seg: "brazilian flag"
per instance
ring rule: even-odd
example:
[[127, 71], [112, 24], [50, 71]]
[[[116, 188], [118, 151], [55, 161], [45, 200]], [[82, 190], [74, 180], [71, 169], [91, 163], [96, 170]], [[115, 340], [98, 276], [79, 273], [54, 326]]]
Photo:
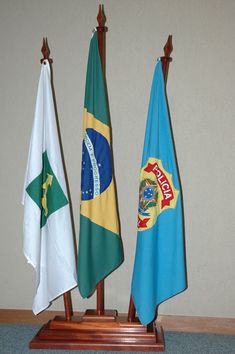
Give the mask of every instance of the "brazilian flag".
[[123, 262], [123, 251], [122, 244], [119, 232], [119, 222], [116, 201], [112, 164], [112, 157], [110, 137], [110, 124], [104, 80], [98, 46], [97, 33], [95, 32], [91, 40], [89, 50], [86, 81], [85, 96], [83, 130], [82, 162], [81, 173], [81, 191], [80, 230], [78, 260], [78, 283], [80, 292], [83, 298], [89, 297], [95, 289], [96, 285]]

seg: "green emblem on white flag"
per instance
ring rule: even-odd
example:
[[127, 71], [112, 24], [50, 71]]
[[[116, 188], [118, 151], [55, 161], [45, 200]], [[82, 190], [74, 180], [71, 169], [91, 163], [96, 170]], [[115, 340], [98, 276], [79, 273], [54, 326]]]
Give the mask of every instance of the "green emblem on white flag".
[[46, 223], [48, 218], [52, 213], [66, 205], [68, 201], [54, 173], [51, 167], [46, 150], [42, 155], [43, 163], [43, 167], [42, 171], [39, 176], [34, 179], [28, 186], [26, 190], [29, 195], [38, 206], [41, 210], [41, 222], [40, 226], [43, 227]]

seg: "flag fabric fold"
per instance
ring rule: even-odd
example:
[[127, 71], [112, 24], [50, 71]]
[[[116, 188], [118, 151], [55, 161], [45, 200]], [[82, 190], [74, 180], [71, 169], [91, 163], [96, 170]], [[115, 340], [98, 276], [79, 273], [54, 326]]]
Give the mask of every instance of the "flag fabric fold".
[[95, 32], [91, 39], [88, 57], [83, 122], [83, 139], [82, 152], [81, 185], [80, 230], [78, 257], [78, 285], [82, 297], [89, 297], [93, 292], [97, 284], [122, 263], [123, 259], [123, 252], [121, 239], [119, 231], [119, 222], [117, 210], [114, 180], [113, 176], [112, 159], [110, 136], [110, 125], [105, 87], [101, 63], [98, 46], [97, 33]]
[[157, 305], [186, 289], [186, 281], [184, 247], [184, 242], [181, 193], [169, 119], [161, 61], [158, 61], [155, 70], [152, 85], [147, 120], [140, 176], [137, 242], [132, 281], [132, 295], [136, 310], [142, 324], [146, 325], [154, 320]]
[[22, 203], [24, 207], [23, 236], [23, 248], [24, 254], [28, 262], [32, 265], [36, 272], [36, 289], [33, 304], [33, 312], [37, 314], [46, 309], [55, 298], [77, 286], [77, 281], [75, 253], [71, 217], [59, 141], [51, 83], [50, 63], [46, 59], [41, 67], [41, 72], [38, 87], [34, 120], [31, 138], [25, 178]]

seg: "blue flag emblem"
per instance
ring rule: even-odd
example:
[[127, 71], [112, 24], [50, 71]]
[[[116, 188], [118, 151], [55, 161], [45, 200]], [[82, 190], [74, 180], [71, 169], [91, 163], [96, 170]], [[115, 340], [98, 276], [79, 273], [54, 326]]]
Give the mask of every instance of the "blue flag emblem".
[[89, 200], [93, 199], [98, 196], [107, 189], [111, 182], [112, 178], [112, 172], [111, 155], [110, 148], [109, 144], [107, 140], [102, 134], [91, 128], [87, 128], [84, 135], [82, 151], [82, 165], [81, 184], [82, 200]]

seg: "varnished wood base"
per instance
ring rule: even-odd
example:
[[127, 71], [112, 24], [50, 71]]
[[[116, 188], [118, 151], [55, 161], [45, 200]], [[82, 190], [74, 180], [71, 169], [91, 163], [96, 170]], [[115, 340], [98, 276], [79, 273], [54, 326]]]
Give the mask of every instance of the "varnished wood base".
[[[208, 317], [188, 316], [164, 315], [158, 315], [157, 321], [159, 325], [163, 326], [164, 331], [191, 332], [198, 333], [209, 333], [229, 335], [235, 335], [235, 318]], [[0, 323], [17, 324], [36, 324], [41, 325], [47, 322], [52, 318], [57, 315], [64, 316], [64, 311], [45, 311], [36, 316], [35, 316], [31, 310], [9, 309], [0, 309]], [[76, 315], [81, 317], [82, 313], [77, 312]], [[126, 318], [127, 314], [121, 315]]]
[[116, 310], [104, 310], [104, 312], [98, 313], [98, 311], [89, 309], [88, 308], [82, 317], [82, 320], [85, 321], [115, 321], [118, 315]]
[[141, 325], [137, 319], [133, 322], [127, 322], [126, 318], [115, 315], [113, 320], [110, 319], [114, 314], [110, 312], [104, 313], [100, 318], [95, 312], [92, 320], [92, 313], [89, 309], [82, 317], [73, 317], [71, 321], [66, 321], [64, 317], [57, 316], [42, 327], [29, 344], [30, 349], [69, 349], [92, 350], [104, 350], [127, 351], [155, 351], [160, 352], [164, 351], [164, 342], [162, 327], [151, 326], [151, 328]]

